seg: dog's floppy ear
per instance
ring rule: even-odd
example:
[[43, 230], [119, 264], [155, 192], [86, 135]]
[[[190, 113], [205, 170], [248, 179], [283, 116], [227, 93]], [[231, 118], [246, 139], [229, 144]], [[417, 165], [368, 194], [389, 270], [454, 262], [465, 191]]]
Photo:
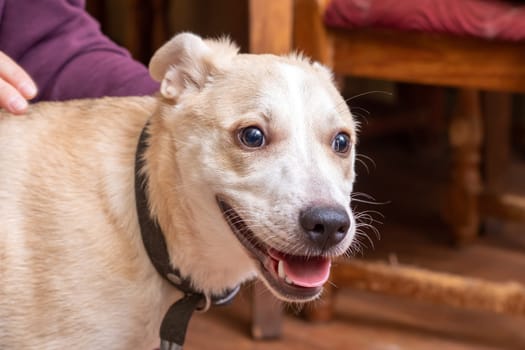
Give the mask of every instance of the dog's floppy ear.
[[165, 98], [176, 99], [185, 89], [199, 89], [203, 87], [209, 77], [219, 70], [238, 53], [238, 48], [226, 39], [212, 40], [204, 40], [199, 36], [189, 33], [182, 33], [175, 36], [165, 44], [155, 53], [150, 61], [149, 66], [150, 75], [157, 81], [161, 82], [160, 92]]

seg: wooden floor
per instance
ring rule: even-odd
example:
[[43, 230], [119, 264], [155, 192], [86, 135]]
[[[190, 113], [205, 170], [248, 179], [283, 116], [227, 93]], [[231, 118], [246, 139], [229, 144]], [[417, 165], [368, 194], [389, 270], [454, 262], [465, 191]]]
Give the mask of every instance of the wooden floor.
[[[362, 349], [385, 350], [408, 349], [525, 349], [525, 317], [513, 317], [483, 312], [460, 310], [393, 297], [388, 297], [350, 290], [339, 290], [335, 320], [324, 324], [310, 324], [293, 315], [298, 311], [290, 307], [284, 322], [282, 339], [258, 343], [249, 339], [250, 313], [249, 293], [244, 291], [231, 306], [197, 315], [191, 322], [186, 349]], [[361, 151], [375, 160], [375, 166], [368, 161], [369, 173], [360, 165], [357, 190], [374, 195], [378, 201], [390, 202], [374, 208], [384, 214], [383, 225], [376, 225], [380, 232], [380, 240], [370, 233], [374, 247], [365, 239], [360, 239], [367, 247], [359, 258], [388, 260], [395, 259], [402, 263], [416, 265], [444, 271], [502, 281], [516, 280], [525, 283], [525, 225], [494, 223], [486, 226], [486, 232], [472, 245], [461, 248], [451, 247], [447, 230], [439, 218], [442, 191], [446, 180], [447, 152], [444, 141], [422, 146], [417, 142], [402, 144], [393, 139], [375, 139], [362, 143]], [[525, 167], [522, 161], [515, 160], [508, 181], [520, 190], [524, 191]]]

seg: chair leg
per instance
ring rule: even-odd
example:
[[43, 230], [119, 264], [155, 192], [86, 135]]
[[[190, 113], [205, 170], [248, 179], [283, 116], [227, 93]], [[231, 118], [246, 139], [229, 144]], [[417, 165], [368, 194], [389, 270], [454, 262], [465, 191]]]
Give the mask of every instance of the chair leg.
[[459, 89], [455, 113], [453, 114], [449, 130], [449, 139], [452, 155], [451, 176], [443, 212], [446, 220], [452, 229], [453, 237], [458, 244], [471, 242], [478, 235], [480, 220], [478, 201], [482, 186], [480, 171], [480, 158], [482, 139], [482, 122], [479, 91], [470, 89]]
[[293, 4], [293, 0], [249, 0], [249, 37], [250, 53], [260, 53], [287, 54], [292, 50]]
[[484, 171], [484, 177], [485, 191], [492, 193], [501, 192], [504, 178], [504, 173], [508, 166], [510, 151], [510, 128], [512, 109], [512, 97], [510, 93], [490, 92], [484, 94], [484, 120], [486, 127], [485, 133], [486, 137], [485, 144]]
[[262, 283], [254, 283], [252, 287], [252, 326], [251, 330], [253, 339], [273, 339], [281, 336], [282, 322], [283, 317], [282, 308], [282, 303], [275, 298]]
[[[480, 209], [482, 214], [490, 214], [482, 211], [487, 207], [493, 206], [492, 203], [487, 203], [488, 198], [497, 198], [502, 195], [504, 188], [504, 178], [509, 165], [510, 153], [510, 132], [512, 109], [512, 94], [505, 92], [485, 92], [483, 98], [483, 112], [485, 128], [484, 158], [483, 177], [484, 187], [483, 191], [485, 195], [480, 204]], [[495, 220], [488, 217], [482, 217], [482, 224], [484, 231], [499, 232], [502, 228], [501, 221]]]

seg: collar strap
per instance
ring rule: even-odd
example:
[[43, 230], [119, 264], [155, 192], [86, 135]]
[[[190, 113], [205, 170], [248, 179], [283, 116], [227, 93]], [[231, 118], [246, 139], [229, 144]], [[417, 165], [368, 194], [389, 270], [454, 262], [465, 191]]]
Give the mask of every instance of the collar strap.
[[218, 296], [209, 296], [193, 289], [190, 278], [183, 278], [179, 270], [172, 267], [170, 261], [164, 234], [156, 221], [151, 217], [146, 192], [148, 184], [148, 179], [142, 170], [144, 165], [144, 153], [148, 146], [147, 123], [141, 133], [137, 147], [135, 162], [135, 194], [138, 219], [143, 243], [151, 262], [159, 274], [175, 287], [184, 293], [184, 297], [173, 304], [168, 311], [163, 319], [160, 332], [161, 340], [161, 350], [173, 350], [182, 349], [188, 325], [194, 311], [205, 311], [212, 305], [225, 305], [232, 301], [239, 290], [239, 286]]

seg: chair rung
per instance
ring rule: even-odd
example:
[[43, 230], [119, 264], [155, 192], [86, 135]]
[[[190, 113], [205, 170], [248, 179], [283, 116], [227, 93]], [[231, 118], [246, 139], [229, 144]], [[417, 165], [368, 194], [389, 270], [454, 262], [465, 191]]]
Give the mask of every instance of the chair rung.
[[333, 269], [333, 281], [337, 287], [350, 287], [380, 293], [406, 297], [450, 306], [525, 316], [525, 286], [516, 282], [497, 283], [485, 280], [438, 272], [410, 266], [394, 265], [377, 262], [368, 262], [357, 260], [340, 262], [345, 265]]
[[512, 194], [504, 194], [500, 195], [490, 194], [484, 194], [480, 196], [479, 203], [480, 210], [484, 216], [495, 217], [506, 220], [525, 222], [525, 197]]

